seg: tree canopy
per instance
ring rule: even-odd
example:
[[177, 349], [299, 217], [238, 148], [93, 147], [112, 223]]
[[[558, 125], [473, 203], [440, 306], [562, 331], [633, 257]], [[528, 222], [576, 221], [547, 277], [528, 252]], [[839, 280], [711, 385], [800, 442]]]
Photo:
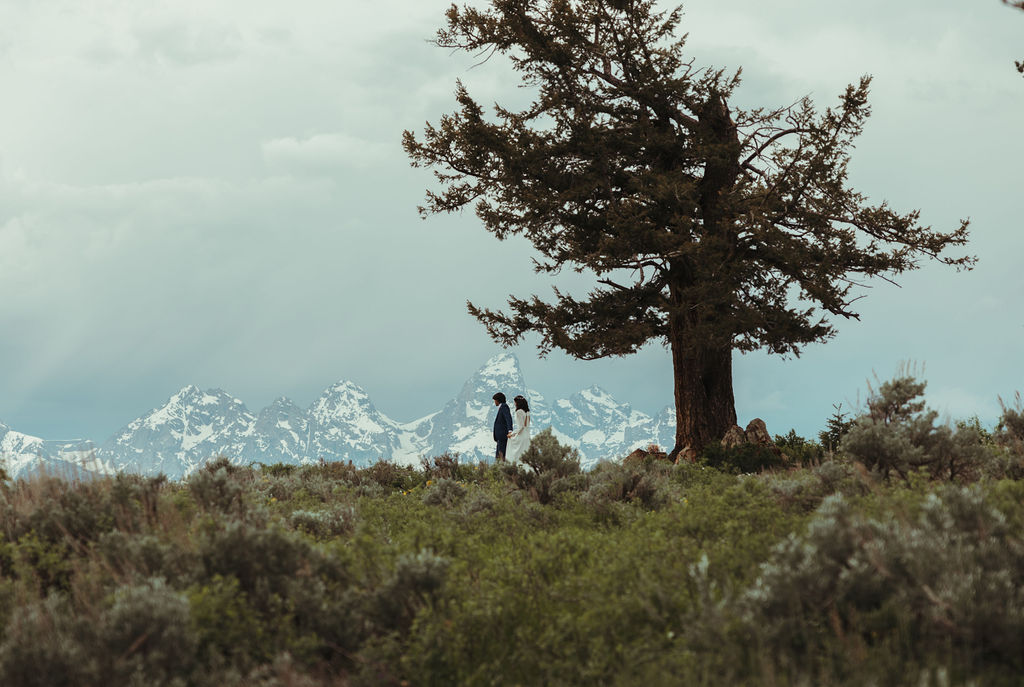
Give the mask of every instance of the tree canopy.
[[829, 317], [857, 318], [858, 286], [871, 276], [891, 280], [929, 258], [960, 269], [971, 267], [973, 257], [948, 255], [948, 249], [967, 243], [967, 221], [947, 233], [921, 224], [918, 211], [900, 213], [885, 203], [874, 205], [848, 184], [849, 153], [868, 116], [868, 76], [845, 89], [834, 106], [818, 110], [808, 97], [782, 107], [742, 109], [729, 106], [741, 74], [699, 67], [685, 54], [685, 36], [677, 35], [682, 10], [659, 11], [652, 0], [492, 0], [485, 9], [451, 6], [436, 45], [473, 54], [485, 61], [502, 54], [536, 97], [526, 109], [483, 108], [458, 81], [455, 96], [459, 108], [417, 134], [405, 131], [403, 143], [413, 165], [433, 168], [441, 189], [427, 192], [423, 216], [473, 207], [485, 228], [500, 239], [521, 234], [536, 248], [538, 273], [555, 273], [566, 267], [596, 276], [595, 286], [584, 298], [554, 289], [554, 299], [511, 297], [504, 312], [467, 304], [497, 342], [514, 346], [529, 332], [539, 333], [541, 354], [557, 348], [584, 359], [631, 354], [651, 340], [666, 342], [672, 351], [677, 419], [676, 452], [717, 439], [736, 421], [732, 387], [731, 352], [764, 349], [776, 354], [797, 354], [805, 344], [826, 340], [836, 333]]

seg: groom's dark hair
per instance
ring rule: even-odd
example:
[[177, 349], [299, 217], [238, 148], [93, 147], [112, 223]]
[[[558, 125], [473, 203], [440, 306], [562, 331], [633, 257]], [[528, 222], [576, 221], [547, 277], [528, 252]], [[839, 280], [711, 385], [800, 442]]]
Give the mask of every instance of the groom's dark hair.
[[505, 403], [506, 399], [505, 395], [501, 392], [498, 392], [493, 395], [492, 399], [497, 401], [500, 403]]

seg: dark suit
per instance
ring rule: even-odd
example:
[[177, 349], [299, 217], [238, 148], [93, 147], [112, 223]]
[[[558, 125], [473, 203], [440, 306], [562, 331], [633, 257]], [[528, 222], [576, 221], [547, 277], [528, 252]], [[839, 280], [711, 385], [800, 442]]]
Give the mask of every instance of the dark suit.
[[508, 439], [508, 434], [513, 428], [513, 421], [509, 407], [506, 403], [502, 403], [498, 408], [497, 416], [495, 420], [493, 433], [494, 439], [497, 443], [496, 454], [496, 460], [503, 460], [506, 452]]

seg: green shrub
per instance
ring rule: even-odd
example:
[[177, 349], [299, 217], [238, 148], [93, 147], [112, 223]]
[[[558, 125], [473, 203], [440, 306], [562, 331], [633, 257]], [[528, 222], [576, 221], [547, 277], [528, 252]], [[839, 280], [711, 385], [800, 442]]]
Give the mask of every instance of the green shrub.
[[485, 491], [478, 489], [470, 491], [470, 495], [463, 504], [462, 509], [463, 515], [468, 517], [478, 513], [493, 513], [497, 511], [499, 507], [498, 501], [490, 494]]
[[422, 498], [424, 504], [435, 506], [451, 507], [460, 501], [465, 497], [466, 491], [464, 487], [451, 479], [445, 478], [441, 478], [428, 487]]
[[788, 458], [790, 463], [801, 465], [814, 465], [825, 458], [825, 449], [820, 443], [809, 440], [796, 434], [795, 429], [791, 429], [786, 435], [776, 435], [774, 439], [776, 447]]
[[192, 551], [185, 549], [154, 534], [132, 534], [115, 530], [101, 535], [95, 545], [95, 550], [112, 572], [129, 579], [163, 578], [168, 579], [190, 579], [197, 574], [198, 559]]
[[634, 503], [646, 510], [658, 508], [666, 504], [669, 497], [669, 475], [673, 469], [673, 465], [665, 461], [650, 461], [639, 463], [630, 463], [606, 462], [598, 464], [591, 473], [586, 490], [581, 496], [581, 501], [601, 513], [606, 513], [609, 504], [618, 502], [623, 503]]
[[261, 475], [272, 477], [283, 477], [288, 476], [296, 472], [300, 467], [290, 464], [280, 463], [270, 464], [256, 463], [252, 466], [258, 468]]
[[906, 480], [913, 471], [924, 469], [934, 478], [961, 482], [975, 480], [980, 476], [985, 465], [993, 456], [993, 451], [985, 444], [979, 427], [964, 425], [954, 429], [946, 425], [935, 425], [938, 412], [926, 409], [924, 401], [920, 400], [926, 385], [906, 375], [884, 383], [868, 398], [868, 413], [858, 417], [840, 445], [842, 455], [859, 462], [883, 478], [897, 475]]
[[574, 448], [561, 445], [553, 435], [552, 431], [549, 427], [533, 437], [529, 446], [521, 458], [522, 465], [514, 463], [505, 463], [497, 466], [506, 479], [522, 492], [538, 503], [550, 504], [558, 494], [570, 490], [577, 490], [585, 486], [585, 480], [578, 479], [581, 474], [579, 452]]
[[171, 590], [160, 580], [152, 580], [138, 586], [124, 587], [116, 591], [108, 607], [96, 617], [78, 612], [65, 596], [52, 595], [41, 601], [30, 603], [18, 609], [8, 623], [0, 649], [0, 684], [30, 687], [81, 687], [115, 685], [173, 685], [183, 687], [191, 682], [191, 676], [197, 667], [195, 660], [196, 639], [191, 630], [188, 604], [183, 595]]
[[995, 438], [999, 443], [1019, 454], [1024, 453], [1024, 402], [1019, 391], [1015, 395], [1015, 401], [1013, 406], [1008, 406], [1000, 400], [1002, 411], [997, 427]]
[[[452, 454], [446, 451], [440, 455], [429, 458], [425, 457], [421, 459], [421, 467], [424, 477], [428, 480], [448, 479], [457, 481], [464, 478], [464, 472], [473, 473], [473, 466], [461, 466], [458, 458], [458, 454]], [[464, 471], [462, 467], [469, 467], [469, 471]]]
[[13, 565], [15, 574], [43, 595], [56, 591], [69, 591], [75, 565], [71, 543], [63, 539], [55, 541], [40, 538], [33, 532], [29, 532], [17, 541], [12, 551]]
[[162, 474], [155, 477], [146, 477], [118, 472], [110, 485], [110, 499], [115, 510], [115, 520], [120, 531], [140, 529], [144, 525], [152, 527], [159, 522], [160, 514], [161, 495], [167, 486], [167, 477]]
[[433, 601], [444, 583], [450, 561], [426, 549], [414, 554], [403, 554], [397, 560], [393, 571], [389, 578], [375, 591], [371, 606], [371, 618], [377, 633], [381, 634], [394, 631], [407, 632], [410, 628], [418, 610]]
[[352, 461], [342, 461], [328, 462], [322, 460], [315, 465], [304, 466], [300, 469], [302, 474], [318, 474], [331, 481], [338, 483], [358, 484], [360, 480], [359, 473], [359, 469], [354, 465]]
[[226, 456], [220, 455], [212, 458], [207, 461], [201, 466], [197, 472], [218, 473], [223, 472], [238, 477], [252, 477], [254, 471], [251, 466], [245, 466], [234, 463]]
[[[968, 489], [936, 483], [929, 463], [903, 480], [881, 481], [852, 459], [807, 461], [808, 466], [738, 476], [705, 464], [603, 463], [584, 473], [574, 452], [542, 432], [524, 465], [461, 466], [453, 456], [430, 460], [419, 470], [384, 463], [361, 469], [345, 463], [253, 470], [221, 461], [178, 483], [117, 476], [82, 486], [32, 481], [0, 491], [0, 527], [18, 536], [0, 538], [0, 684], [282, 686], [402, 684], [824, 684], [1016, 684], [1021, 673], [1022, 615], [1024, 482], [995, 481], [1015, 454], [999, 432], [989, 440], [976, 422], [950, 432], [989, 450], [980, 472], [991, 477]], [[746, 473], [758, 461], [733, 459], [725, 467]]]
[[[851, 670], [873, 652], [895, 656], [896, 660], [877, 660], [878, 666], [897, 665], [902, 672], [910, 657], [925, 659], [933, 665], [952, 665], [1012, 675], [1024, 668], [1024, 592], [1015, 581], [1024, 576], [1024, 554], [1002, 513], [986, 504], [982, 491], [976, 488], [951, 488], [925, 498], [916, 519], [907, 519], [890, 514], [875, 518], [860, 516], [847, 500], [837, 495], [826, 499], [805, 534], [791, 536], [778, 545], [753, 586], [745, 594], [747, 628], [781, 667], [813, 680], [817, 671], [832, 672], [837, 664]], [[887, 674], [883, 682], [903, 677]]]
[[391, 490], [408, 490], [421, 483], [422, 477], [412, 466], [401, 466], [389, 461], [381, 459], [368, 467], [358, 471], [358, 478], [360, 483], [372, 483]]
[[733, 447], [726, 447], [717, 442], [712, 442], [703, 449], [700, 456], [700, 462], [706, 466], [736, 474], [754, 473], [787, 466], [786, 459], [778, 454], [770, 448], [754, 444], [746, 443]]
[[252, 473], [247, 469], [236, 466], [224, 459], [215, 459], [189, 477], [187, 481], [188, 489], [196, 503], [207, 512], [238, 516], [246, 512], [245, 494], [247, 486], [252, 482]]
[[849, 417], [849, 414], [842, 411], [842, 404], [833, 404], [834, 413], [826, 419], [826, 428], [818, 434], [820, 444], [824, 451], [830, 454], [834, 454], [839, 448], [842, 440], [852, 427], [855, 421]]
[[806, 470], [767, 474], [765, 478], [770, 489], [783, 505], [800, 509], [809, 512], [815, 510], [826, 496], [838, 493], [848, 496], [856, 496], [866, 494], [870, 488], [869, 484], [851, 463], [834, 460], [827, 460]]
[[199, 554], [206, 577], [237, 577], [241, 588], [249, 597], [254, 607], [263, 613], [274, 614], [280, 613], [294, 586], [304, 584], [323, 558], [306, 539], [279, 528], [255, 525], [240, 521], [230, 521], [220, 527], [204, 533], [199, 540]]
[[102, 656], [113, 661], [110, 675], [112, 684], [163, 685], [187, 685], [196, 667], [198, 641], [191, 624], [189, 600], [184, 594], [170, 589], [162, 579], [157, 578], [140, 585], [121, 588], [115, 593], [113, 603], [104, 615], [98, 645]]
[[254, 664], [273, 656], [273, 648], [261, 618], [249, 604], [247, 594], [241, 589], [237, 578], [214, 575], [207, 579], [190, 587], [187, 591], [192, 630], [198, 641], [200, 657], [207, 664], [227, 663], [249, 671]]
[[72, 616], [66, 596], [52, 595], [42, 600], [30, 602], [16, 609], [7, 625], [0, 648], [0, 684], [22, 687], [78, 687], [96, 685], [101, 673], [96, 647], [95, 624]]
[[526, 465], [536, 473], [550, 472], [561, 477], [580, 473], [580, 461], [578, 451], [568, 446], [564, 446], [559, 443], [552, 432], [551, 428], [547, 428], [531, 439], [531, 443], [520, 459], [522, 463]]
[[[42, 476], [30, 482], [19, 480], [14, 489], [0, 497], [5, 502], [3, 528], [9, 540], [14, 541], [31, 531], [39, 538], [52, 543], [72, 540], [77, 543], [84, 543], [117, 526], [109, 481], [101, 480], [90, 482], [70, 482], [57, 478]], [[124, 521], [123, 526], [133, 527], [134, 523]]]
[[321, 510], [294, 510], [288, 518], [289, 526], [293, 529], [307, 533], [318, 539], [329, 539], [349, 534], [355, 529], [356, 521], [356, 511], [352, 506], [340, 504]]
[[1008, 406], [1000, 400], [1002, 411], [996, 430], [992, 437], [993, 441], [999, 450], [996, 456], [997, 463], [988, 471], [998, 477], [1007, 477], [1011, 479], [1024, 479], [1024, 403], [1019, 392], [1015, 396], [1014, 406]]

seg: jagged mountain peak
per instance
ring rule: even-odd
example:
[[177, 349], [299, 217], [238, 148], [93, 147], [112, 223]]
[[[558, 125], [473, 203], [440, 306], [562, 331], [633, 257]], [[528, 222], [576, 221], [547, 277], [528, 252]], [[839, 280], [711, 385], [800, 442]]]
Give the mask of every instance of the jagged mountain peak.
[[168, 403], [175, 403], [201, 395], [203, 392], [197, 385], [189, 384], [182, 387], [169, 397], [165, 405]]
[[328, 387], [328, 391], [335, 391], [354, 390], [363, 391], [362, 387], [350, 380], [342, 379]]
[[233, 405], [243, 403], [220, 388], [202, 390], [198, 385], [190, 384], [183, 387], [169, 398], [164, 406], [175, 404], [182, 405], [201, 406], [222, 405], [226, 404]]
[[262, 419], [271, 416], [275, 417], [283, 415], [304, 415], [308, 412], [301, 408], [288, 397], [282, 396], [273, 401], [271, 404], [259, 411], [258, 417]]
[[245, 414], [249, 413], [241, 401], [219, 388], [204, 390], [195, 385], [187, 385], [171, 396], [163, 405], [152, 410], [129, 425], [129, 427], [142, 425], [150, 429], [154, 429], [172, 422], [180, 421], [183, 415], [208, 415], [228, 411]]
[[507, 352], [503, 352], [491, 357], [487, 362], [476, 371], [473, 377], [492, 377], [496, 378], [521, 377], [522, 373], [518, 358], [514, 354]]
[[527, 388], [524, 376], [520, 367], [518, 359], [513, 353], [503, 352], [492, 357], [467, 380], [459, 396], [461, 402], [478, 399], [484, 402], [489, 402], [492, 394], [499, 391], [503, 392], [510, 398], [518, 393], [524, 393]]
[[315, 400], [308, 411], [321, 422], [329, 422], [333, 420], [348, 418], [354, 415], [378, 414], [367, 392], [362, 387], [348, 380], [341, 380], [324, 390], [322, 394]]
[[364, 446], [373, 440], [378, 440], [397, 428], [397, 423], [378, 411], [363, 388], [348, 380], [342, 380], [329, 387], [313, 403], [308, 411], [311, 418], [324, 433], [328, 442], [337, 442], [343, 435], [357, 437], [353, 442]]
[[519, 364], [518, 357], [513, 353], [506, 351], [502, 351], [492, 356], [484, 365], [481, 369], [495, 370], [509, 373], [519, 371]]
[[330, 398], [343, 399], [355, 401], [361, 401], [368, 400], [369, 396], [365, 389], [351, 381], [347, 380], [340, 380], [324, 390], [320, 397], [322, 399]]
[[594, 384], [578, 392], [577, 395], [587, 400], [600, 402], [615, 401], [611, 394], [598, 385]]
[[571, 397], [571, 403], [576, 406], [583, 406], [591, 408], [595, 411], [608, 412], [622, 412], [629, 413], [629, 404], [620, 402], [616, 399], [607, 391], [597, 385], [593, 385], [578, 392]]
[[277, 398], [268, 406], [263, 410], [283, 408], [293, 408], [297, 406], [293, 400], [286, 396], [281, 396]]

